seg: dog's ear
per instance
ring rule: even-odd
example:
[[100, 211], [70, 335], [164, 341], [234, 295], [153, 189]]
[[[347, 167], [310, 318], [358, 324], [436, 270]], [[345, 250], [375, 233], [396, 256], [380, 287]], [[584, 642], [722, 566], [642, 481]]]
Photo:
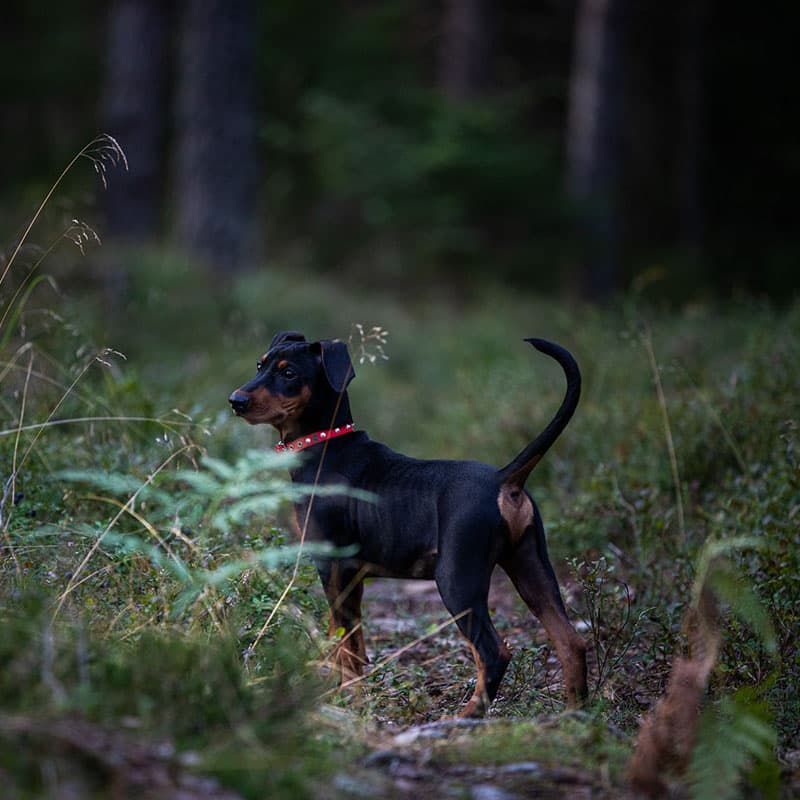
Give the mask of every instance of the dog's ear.
[[337, 393], [343, 392], [351, 380], [356, 376], [348, 351], [346, 343], [339, 340], [320, 340], [319, 344], [322, 363], [325, 374], [330, 385]]
[[285, 331], [275, 335], [269, 347], [270, 350], [280, 344], [291, 342], [306, 342], [305, 336], [301, 333], [296, 331]]

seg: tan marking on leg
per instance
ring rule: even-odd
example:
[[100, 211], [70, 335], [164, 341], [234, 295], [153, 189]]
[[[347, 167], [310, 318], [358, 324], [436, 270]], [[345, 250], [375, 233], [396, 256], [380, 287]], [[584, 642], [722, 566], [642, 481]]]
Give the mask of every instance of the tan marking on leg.
[[471, 698], [467, 704], [458, 714], [458, 718], [480, 718], [484, 716], [488, 710], [491, 701], [486, 690], [485, 673], [485, 666], [476, 649], [470, 642], [470, 646], [478, 672], [477, 680], [475, 690]]
[[357, 627], [353, 627], [336, 646], [333, 656], [333, 660], [340, 674], [340, 685], [345, 685], [360, 677], [363, 673], [364, 667], [368, 662], [366, 655], [361, 623], [359, 622]]
[[[491, 704], [492, 700], [489, 696], [486, 686], [485, 665], [474, 645], [469, 643], [478, 672], [476, 687], [472, 697], [464, 708], [459, 712], [458, 717], [463, 718], [481, 718], [486, 715]], [[500, 656], [508, 663], [512, 655], [504, 640], [500, 640], [498, 644]]]
[[587, 683], [586, 644], [581, 636], [574, 629], [558, 596], [553, 595], [558, 591], [557, 585], [551, 585], [534, 551], [534, 541], [524, 539], [513, 557], [502, 565], [533, 615], [539, 619], [555, 647], [562, 668], [565, 694], [568, 707], [577, 708], [585, 702], [587, 695]]
[[296, 507], [292, 505], [290, 513], [290, 524], [293, 528], [294, 532], [297, 537], [302, 537], [303, 533]]
[[340, 565], [335, 562], [332, 567], [331, 578], [327, 591], [330, 610], [330, 622], [329, 635], [334, 638], [340, 630], [344, 630], [344, 635], [334, 648], [332, 659], [340, 673], [340, 684], [346, 684], [361, 675], [365, 666], [368, 662], [362, 627], [360, 606], [363, 590], [363, 573], [359, 572], [354, 579], [345, 587], [341, 587]]
[[528, 527], [534, 523], [534, 510], [532, 502], [526, 493], [513, 485], [503, 484], [500, 489], [497, 502], [500, 513], [509, 528], [512, 544], [516, 544], [522, 537]]
[[587, 686], [586, 643], [565, 618], [550, 609], [545, 609], [540, 613], [539, 618], [555, 646], [557, 655], [562, 666], [565, 696], [567, 707], [572, 709], [582, 707], [587, 697]]

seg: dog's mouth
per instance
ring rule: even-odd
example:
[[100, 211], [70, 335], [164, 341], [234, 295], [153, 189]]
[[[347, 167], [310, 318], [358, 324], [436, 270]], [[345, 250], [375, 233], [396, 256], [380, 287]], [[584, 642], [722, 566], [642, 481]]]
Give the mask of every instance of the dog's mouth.
[[233, 408], [232, 410], [234, 415], [242, 419], [250, 425], [267, 424], [278, 427], [287, 420], [288, 415], [284, 412], [280, 411], [276, 412], [266, 412], [262, 409], [239, 409]]

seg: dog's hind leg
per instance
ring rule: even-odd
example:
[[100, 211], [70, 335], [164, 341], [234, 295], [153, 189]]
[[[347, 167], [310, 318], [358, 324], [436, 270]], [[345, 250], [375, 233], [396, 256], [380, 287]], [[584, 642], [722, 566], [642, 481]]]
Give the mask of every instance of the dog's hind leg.
[[511, 659], [511, 653], [489, 619], [488, 605], [484, 603], [464, 618], [465, 624], [461, 625], [461, 619], [457, 624], [469, 641], [478, 673], [475, 690], [467, 705], [459, 713], [460, 718], [483, 717], [496, 696], [502, 679]]
[[529, 526], [516, 544], [512, 555], [500, 562], [528, 607], [541, 622], [555, 646], [562, 667], [567, 705], [571, 708], [579, 707], [587, 698], [586, 644], [569, 621], [560, 593], [557, 580], [548, 557], [543, 528], [537, 511], [534, 523]]
[[470, 645], [478, 672], [474, 693], [468, 703], [459, 713], [460, 717], [483, 717], [495, 697], [512, 655], [492, 624], [489, 614], [487, 601], [488, 587], [488, 574], [483, 584], [483, 590], [468, 596], [464, 595], [463, 587], [477, 585], [471, 582], [459, 581], [457, 573], [442, 571], [435, 579], [445, 606], [455, 619], [458, 627]]

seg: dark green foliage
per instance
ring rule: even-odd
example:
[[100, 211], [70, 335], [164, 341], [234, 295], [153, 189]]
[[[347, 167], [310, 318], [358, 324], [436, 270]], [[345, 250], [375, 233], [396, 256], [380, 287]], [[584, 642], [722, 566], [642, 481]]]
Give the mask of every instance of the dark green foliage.
[[595, 665], [594, 671], [595, 693], [602, 693], [607, 682], [613, 681], [624, 664], [628, 665], [641, 657], [641, 646], [647, 635], [645, 629], [646, 618], [652, 616], [655, 608], [644, 608], [634, 609], [632, 593], [626, 583], [615, 576], [613, 566], [609, 566], [604, 556], [595, 561], [581, 562], [572, 558], [571, 564], [582, 589], [587, 621], [594, 651]]
[[[93, 732], [128, 730], [130, 742], [152, 740], [166, 742], [180, 753], [192, 753], [190, 770], [219, 776], [225, 784], [254, 799], [272, 794], [290, 797], [315, 797], [314, 783], [329, 769], [325, 746], [309, 727], [307, 714], [315, 694], [315, 680], [308, 668], [308, 656], [294, 639], [279, 636], [271, 645], [262, 680], [252, 683], [244, 672], [235, 639], [227, 635], [187, 635], [183, 632], [151, 629], [124, 639], [100, 636], [81, 621], [51, 623], [51, 604], [34, 595], [7, 599], [0, 613], [0, 761], [6, 769], [6, 779], [18, 790], [36, 790], [42, 777], [36, 763], [49, 747], [46, 733], [36, 733], [38, 722], [75, 720], [76, 732], [85, 722], [94, 724]], [[59, 773], [79, 761], [66, 754], [56, 757]], [[30, 734], [23, 739], [9, 734], [22, 720]]]
[[[485, 268], [487, 250], [493, 249], [492, 261], [503, 261], [507, 276], [528, 281], [541, 288], [557, 285], [554, 267], [565, 257], [556, 244], [557, 233], [566, 223], [566, 205], [559, 198], [559, 177], [555, 169], [554, 147], [546, 142], [521, 138], [513, 125], [518, 111], [513, 102], [453, 107], [421, 92], [409, 102], [409, 118], [399, 122], [377, 110], [322, 93], [311, 94], [304, 104], [304, 127], [307, 150], [324, 194], [338, 198], [330, 213], [330, 225], [322, 225], [320, 242], [341, 250], [345, 236], [355, 237], [362, 247], [373, 247], [381, 241], [394, 241], [402, 248], [413, 246], [415, 258], [436, 269], [479, 276]], [[410, 266], [398, 252], [396, 269], [404, 271]], [[384, 278], [395, 280], [401, 275], [388, 273]], [[518, 235], [525, 230], [527, 241]]]

